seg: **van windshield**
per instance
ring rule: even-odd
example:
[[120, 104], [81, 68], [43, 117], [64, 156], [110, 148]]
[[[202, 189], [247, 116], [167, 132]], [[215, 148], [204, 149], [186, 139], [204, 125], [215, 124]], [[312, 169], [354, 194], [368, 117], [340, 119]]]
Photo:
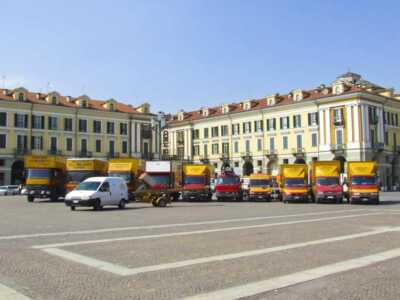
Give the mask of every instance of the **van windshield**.
[[100, 186], [101, 182], [97, 181], [87, 181], [79, 184], [75, 190], [84, 191], [97, 191], [98, 187]]
[[51, 177], [51, 170], [47, 169], [28, 169], [27, 172], [27, 178], [34, 179], [47, 179]]
[[355, 176], [357, 177], [352, 177], [351, 181], [352, 185], [375, 185], [376, 183], [375, 177], [369, 176]]
[[203, 176], [186, 176], [184, 179], [184, 184], [204, 184], [205, 180], [205, 177]]
[[217, 177], [216, 184], [223, 184], [221, 185], [228, 184], [239, 184], [240, 181], [238, 177], [219, 177], [218, 179]]
[[305, 179], [303, 178], [288, 178], [286, 179], [285, 180], [285, 186], [287, 187], [291, 187], [304, 186], [305, 184]]
[[262, 187], [271, 187], [272, 185], [272, 180], [270, 179], [251, 179], [250, 182], [250, 186], [254, 186], [255, 187], [257, 186]]
[[339, 183], [339, 178], [337, 177], [320, 177], [322, 178], [317, 178], [316, 183], [317, 181], [317, 185], [338, 185]]

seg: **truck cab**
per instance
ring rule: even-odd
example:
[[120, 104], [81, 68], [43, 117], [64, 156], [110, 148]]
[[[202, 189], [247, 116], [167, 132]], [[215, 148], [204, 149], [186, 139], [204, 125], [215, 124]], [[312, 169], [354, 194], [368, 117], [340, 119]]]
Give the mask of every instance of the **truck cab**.
[[272, 176], [265, 174], [252, 174], [250, 176], [248, 194], [248, 200], [252, 201], [258, 200], [271, 201], [272, 195], [273, 184], [272, 180]]
[[212, 193], [210, 185], [211, 177], [213, 173], [213, 169], [210, 165], [206, 164], [184, 164], [183, 167], [183, 177], [182, 196], [182, 200], [197, 200], [210, 201], [212, 197]]
[[290, 201], [309, 201], [308, 179], [308, 170], [307, 165], [303, 164], [285, 164], [280, 166], [280, 176], [279, 174], [280, 182], [280, 187], [282, 202], [286, 203]]
[[33, 202], [37, 198], [50, 198], [51, 201], [56, 201], [60, 197], [64, 197], [65, 193], [65, 159], [61, 157], [55, 156], [28, 155], [24, 157], [25, 171], [26, 180], [25, 193], [29, 202]]
[[339, 203], [343, 202], [343, 188], [340, 182], [340, 167], [341, 169], [340, 161], [334, 160], [332, 161], [316, 161], [312, 163], [311, 173], [312, 189], [312, 194], [313, 200], [317, 203], [323, 201], [329, 201]]
[[228, 169], [223, 170], [216, 180], [215, 187], [215, 193], [217, 201], [228, 200], [241, 201], [243, 196], [240, 177], [233, 172], [230, 168], [226, 168]]
[[347, 174], [349, 194], [349, 203], [360, 202], [364, 201], [375, 204], [379, 204], [379, 188], [377, 178], [377, 166], [376, 162], [372, 161], [367, 161], [363, 162], [348, 162]]

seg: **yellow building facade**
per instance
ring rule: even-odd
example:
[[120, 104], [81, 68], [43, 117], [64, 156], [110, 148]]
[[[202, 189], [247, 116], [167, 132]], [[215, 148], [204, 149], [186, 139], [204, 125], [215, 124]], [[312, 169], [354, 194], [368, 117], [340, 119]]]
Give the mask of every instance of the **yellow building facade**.
[[337, 159], [342, 161], [344, 166], [346, 161], [375, 160], [379, 162], [379, 174], [382, 187], [390, 189], [399, 182], [399, 161], [400, 129], [399, 125], [400, 97], [391, 90], [362, 79], [360, 75], [353, 73], [347, 73], [340, 76], [330, 85], [322, 85], [310, 90], [296, 89], [285, 95], [274, 94], [261, 99], [256, 99], [188, 112], [181, 111], [169, 118], [167, 126], [162, 135], [162, 152], [166, 155], [196, 161], [210, 161], [217, 169], [228, 162], [238, 174], [244, 175], [254, 172], [266, 172], [276, 176], [280, 164], [289, 163], [309, 163], [313, 160], [328, 160]]
[[23, 179], [23, 156], [27, 154], [48, 155], [60, 155], [68, 157], [96, 157], [105, 159], [115, 157], [139, 157], [150, 158], [159, 156], [160, 148], [159, 141], [160, 129], [156, 115], [150, 113], [148, 103], [135, 108], [112, 99], [104, 101], [91, 99], [85, 95], [78, 97], [62, 96], [55, 91], [47, 94], [30, 92], [24, 88], [18, 88], [13, 90], [0, 89], [0, 184], [19, 184]]

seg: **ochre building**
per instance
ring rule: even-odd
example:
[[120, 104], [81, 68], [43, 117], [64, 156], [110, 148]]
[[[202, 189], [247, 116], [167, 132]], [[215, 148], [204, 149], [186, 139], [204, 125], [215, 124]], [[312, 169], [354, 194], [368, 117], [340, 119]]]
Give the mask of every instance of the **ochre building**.
[[379, 163], [379, 174], [381, 187], [390, 189], [399, 183], [399, 172], [400, 130], [399, 125], [400, 103], [400, 95], [396, 95], [393, 89], [386, 88], [363, 79], [360, 75], [350, 72], [337, 77], [331, 85], [322, 85], [310, 90], [295, 89], [286, 95], [274, 94], [267, 97], [186, 112], [181, 111], [169, 118], [166, 129], [162, 132], [162, 150], [164, 155], [196, 161], [209, 161], [218, 169], [224, 164], [230, 164], [241, 176], [256, 172], [266, 172], [276, 175], [279, 164], [290, 163], [309, 163], [313, 160], [328, 160], [337, 159], [342, 161], [345, 169], [345, 161], [374, 160]]
[[160, 151], [160, 128], [157, 116], [150, 112], [148, 103], [135, 108], [112, 99], [104, 101], [94, 100], [85, 95], [79, 97], [63, 96], [57, 92], [43, 93], [33, 93], [21, 87], [13, 90], [0, 89], [0, 184], [19, 184], [23, 179], [23, 157], [27, 154], [50, 155], [62, 155], [68, 157], [96, 157], [100, 158], [129, 157], [158, 158]]

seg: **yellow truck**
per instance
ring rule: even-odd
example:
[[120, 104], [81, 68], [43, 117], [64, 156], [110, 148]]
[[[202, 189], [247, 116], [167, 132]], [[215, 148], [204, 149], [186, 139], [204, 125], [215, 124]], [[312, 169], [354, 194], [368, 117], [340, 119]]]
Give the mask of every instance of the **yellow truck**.
[[196, 200], [211, 201], [212, 195], [210, 184], [212, 179], [214, 175], [214, 169], [211, 165], [205, 164], [183, 164], [183, 173], [182, 200]]
[[357, 162], [353, 161], [354, 162], [348, 162], [347, 166], [348, 194], [350, 204], [354, 202], [361, 201], [365, 201], [376, 204], [379, 204], [379, 189], [377, 179], [377, 163], [374, 161]]
[[91, 158], [71, 158], [67, 160], [66, 166], [67, 172], [67, 177], [66, 188], [67, 192], [71, 191], [76, 188], [77, 185], [86, 179], [91, 177], [102, 176], [106, 176], [107, 172], [108, 165], [107, 161], [101, 159]]
[[339, 203], [343, 202], [343, 188], [340, 183], [341, 163], [337, 159], [332, 161], [316, 161], [312, 162], [311, 168], [311, 172], [312, 196], [313, 200], [317, 203], [323, 201], [329, 201]]
[[290, 201], [309, 201], [308, 178], [308, 168], [306, 164], [285, 164], [281, 165], [280, 164], [279, 175], [280, 194], [283, 202], [286, 203]]
[[65, 175], [66, 163], [65, 158], [59, 156], [33, 155], [28, 155], [24, 157], [24, 161], [26, 181], [25, 193], [29, 202], [33, 202], [35, 198], [49, 198], [53, 201], [57, 201], [59, 197], [65, 197]]
[[247, 199], [250, 201], [260, 200], [271, 201], [272, 197], [273, 189], [272, 175], [262, 174], [251, 174], [250, 176], [248, 192]]
[[108, 176], [113, 177], [120, 177], [124, 179], [128, 187], [128, 191], [131, 198], [138, 185], [138, 179], [140, 175], [143, 171], [143, 160], [135, 158], [117, 158], [115, 159], [111, 159], [108, 163]]

